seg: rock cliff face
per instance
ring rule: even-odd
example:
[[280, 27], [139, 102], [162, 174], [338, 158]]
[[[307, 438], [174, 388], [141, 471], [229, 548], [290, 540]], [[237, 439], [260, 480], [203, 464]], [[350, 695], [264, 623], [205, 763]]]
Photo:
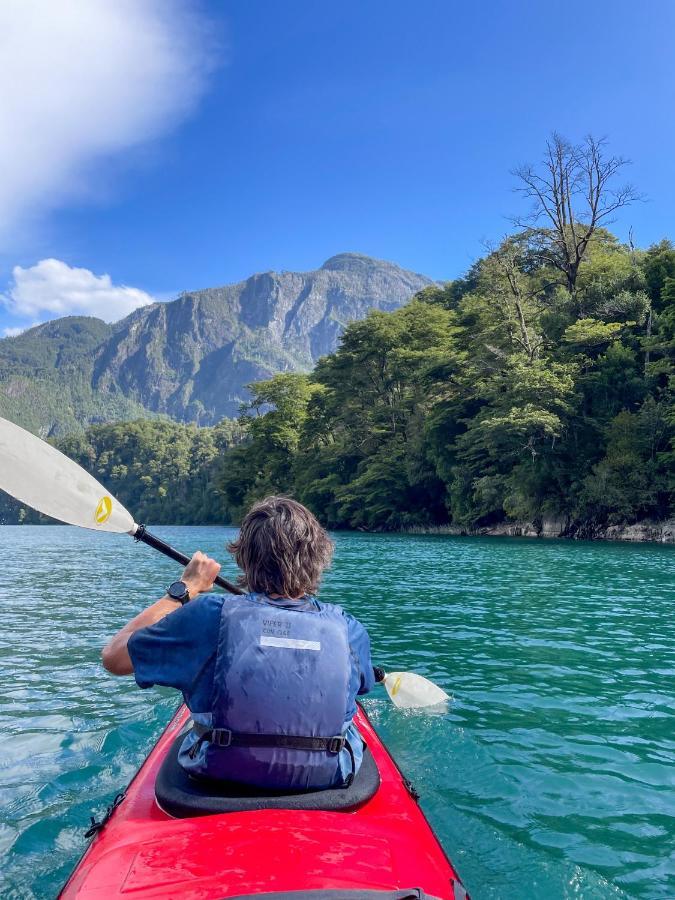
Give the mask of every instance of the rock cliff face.
[[[100, 409], [99, 421], [109, 419], [107, 408], [122, 409], [121, 399], [132, 407], [206, 425], [235, 414], [246, 395], [246, 384], [281, 371], [309, 370], [319, 357], [334, 350], [347, 323], [363, 318], [371, 309], [392, 310], [401, 306], [432, 280], [388, 263], [350, 252], [330, 258], [317, 270], [303, 273], [271, 272], [255, 275], [240, 283], [183, 294], [173, 302], [159, 303], [137, 310], [112, 328], [102, 326], [100, 342], [89, 350], [69, 376], [83, 382]], [[38, 328], [0, 344], [0, 416], [8, 406], [5, 389], [12, 375], [12, 365], [23, 353], [22, 347], [28, 342], [39, 357], [43, 340]], [[58, 410], [46, 409], [38, 425], [31, 418], [31, 426], [49, 434], [63, 431]], [[39, 380], [63, 380], [58, 357], [50, 352], [39, 368]], [[82, 426], [96, 419], [88, 411], [78, 418]], [[25, 403], [30, 404], [30, 383], [23, 383]], [[36, 385], [34, 389], [42, 398], [46, 391]], [[14, 402], [12, 419], [20, 419]]]
[[347, 323], [364, 317], [370, 309], [392, 310], [402, 305], [416, 292], [429, 284], [430, 280], [391, 264], [355, 254], [342, 254], [329, 259], [320, 269], [306, 273], [272, 272], [255, 275], [237, 284], [187, 293], [171, 303], [142, 308], [127, 318], [117, 333], [102, 349], [94, 370], [94, 385], [99, 391], [119, 391], [152, 410], [208, 425], [224, 416], [234, 416], [246, 395], [245, 384], [285, 370], [309, 370], [319, 357], [334, 350]]

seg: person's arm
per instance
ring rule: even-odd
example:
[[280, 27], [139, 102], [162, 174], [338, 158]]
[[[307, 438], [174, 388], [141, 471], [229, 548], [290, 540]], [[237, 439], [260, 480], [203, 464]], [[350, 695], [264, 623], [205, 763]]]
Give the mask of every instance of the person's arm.
[[350, 614], [346, 613], [350, 648], [352, 655], [358, 665], [359, 673], [359, 685], [358, 694], [362, 695], [372, 690], [375, 684], [375, 676], [372, 663], [369, 636], [365, 627]]
[[[127, 647], [130, 637], [139, 630], [154, 625], [169, 614], [180, 608], [181, 604], [165, 595], [130, 621], [115, 635], [110, 639], [102, 651], [102, 663], [106, 670], [115, 675], [129, 675], [135, 671]], [[187, 585], [191, 601], [202, 592], [210, 591], [221, 567], [218, 563], [198, 550], [185, 569], [180, 579]]]

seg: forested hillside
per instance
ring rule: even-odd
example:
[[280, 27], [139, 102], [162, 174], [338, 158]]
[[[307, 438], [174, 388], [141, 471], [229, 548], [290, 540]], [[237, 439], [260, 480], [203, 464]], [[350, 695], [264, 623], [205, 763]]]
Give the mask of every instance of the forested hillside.
[[226, 454], [221, 482], [229, 510], [237, 517], [253, 499], [272, 491], [290, 492], [313, 508], [332, 527], [391, 529], [452, 523], [474, 527], [512, 520], [559, 519], [561, 531], [592, 535], [598, 526], [673, 515], [675, 407], [675, 248], [667, 239], [643, 251], [622, 243], [603, 226], [612, 212], [634, 198], [631, 189], [610, 186], [623, 161], [604, 156], [604, 145], [589, 141], [577, 149], [554, 137], [542, 175], [529, 168], [519, 171], [521, 187], [535, 205], [531, 218], [475, 263], [464, 278], [422, 291], [410, 305], [389, 314], [373, 313], [347, 329], [337, 352], [324, 358], [310, 376], [288, 373], [256, 386], [245, 418], [250, 442]]
[[157, 419], [91, 427], [86, 433], [61, 440], [58, 445], [60, 449], [95, 475], [134, 515], [137, 521], [179, 524], [223, 522], [223, 506], [218, 484], [224, 453], [241, 439], [241, 427], [234, 421], [224, 420], [216, 426], [203, 428]]
[[[238, 423], [225, 419], [216, 426], [200, 428], [191, 424], [176, 423], [166, 418], [157, 418], [115, 424], [92, 426], [83, 434], [78, 433], [55, 442], [59, 449], [84, 467], [108, 488], [133, 514], [136, 521], [169, 524], [222, 523], [224, 514], [223, 500], [219, 487], [223, 461], [227, 450], [242, 439], [242, 428]], [[45, 518], [23, 507], [0, 492], [0, 524], [47, 522]]]
[[632, 189], [613, 186], [624, 161], [606, 155], [605, 146], [590, 139], [579, 148], [553, 137], [542, 169], [519, 169], [518, 181], [533, 210], [499, 245], [489, 248], [463, 278], [426, 287], [408, 304], [389, 312], [376, 311], [346, 327], [337, 350], [323, 357], [310, 374], [287, 372], [253, 384], [239, 421], [201, 430], [161, 420], [91, 428], [82, 436], [62, 440], [60, 446], [116, 492], [138, 518], [153, 522], [236, 521], [253, 501], [271, 492], [290, 493], [312, 508], [332, 528], [394, 529], [451, 525], [472, 529], [513, 521], [554, 522], [553, 532], [592, 537], [606, 526], [675, 516], [675, 247], [668, 239], [643, 250], [622, 242], [607, 229], [613, 213], [636, 197]]
[[89, 423], [131, 419], [150, 415], [150, 411], [118, 391], [98, 392], [92, 384], [97, 349], [115, 334], [115, 328], [95, 318], [74, 316], [48, 322], [35, 327], [16, 337], [0, 339], [0, 415], [42, 436], [62, 435], [80, 431]]

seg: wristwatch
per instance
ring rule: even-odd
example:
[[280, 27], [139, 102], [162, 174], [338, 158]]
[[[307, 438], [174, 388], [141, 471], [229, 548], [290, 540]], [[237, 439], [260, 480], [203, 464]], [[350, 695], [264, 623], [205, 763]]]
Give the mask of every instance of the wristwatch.
[[189, 592], [187, 586], [184, 582], [179, 580], [171, 584], [167, 590], [167, 594], [171, 599], [176, 601], [183, 605], [190, 600]]

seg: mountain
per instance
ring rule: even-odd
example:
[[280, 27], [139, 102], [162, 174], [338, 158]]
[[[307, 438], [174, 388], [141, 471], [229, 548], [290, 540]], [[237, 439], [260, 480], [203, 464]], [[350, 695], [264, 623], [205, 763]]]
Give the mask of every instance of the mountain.
[[82, 317], [66, 317], [37, 326], [16, 337], [0, 339], [0, 415], [13, 421], [44, 437], [81, 431], [88, 424], [129, 419], [148, 415], [148, 409], [117, 391], [99, 392], [93, 386], [94, 359], [114, 332], [114, 327], [94, 318]]
[[156, 413], [205, 425], [235, 414], [247, 396], [246, 385], [280, 371], [310, 370], [319, 357], [334, 350], [347, 322], [363, 318], [370, 309], [390, 310], [400, 307], [415, 293], [432, 283], [430, 279], [390, 263], [346, 252], [328, 259], [319, 269], [302, 273], [289, 272], [256, 274], [240, 283], [185, 293], [173, 301], [142, 307], [112, 326], [92, 318], [70, 317], [40, 325], [18, 336], [0, 340], [0, 413], [44, 436], [77, 431], [91, 423], [119, 420]]

